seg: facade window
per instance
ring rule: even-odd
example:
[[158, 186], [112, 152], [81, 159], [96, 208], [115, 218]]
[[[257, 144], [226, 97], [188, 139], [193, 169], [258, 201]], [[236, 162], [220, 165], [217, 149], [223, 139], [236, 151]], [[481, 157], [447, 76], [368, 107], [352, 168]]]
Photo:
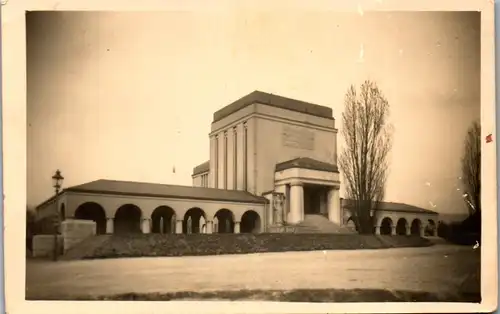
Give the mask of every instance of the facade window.
[[205, 174], [201, 175], [201, 186], [204, 187], [208, 187], [208, 174]]

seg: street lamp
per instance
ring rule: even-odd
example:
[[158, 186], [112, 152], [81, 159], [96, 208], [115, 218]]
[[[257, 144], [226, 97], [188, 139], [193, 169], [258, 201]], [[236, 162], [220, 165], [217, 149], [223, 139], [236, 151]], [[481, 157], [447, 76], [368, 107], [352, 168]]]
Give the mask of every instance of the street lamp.
[[58, 203], [58, 197], [60, 189], [61, 189], [64, 178], [61, 174], [60, 170], [57, 170], [55, 174], [52, 177], [53, 182], [53, 186], [55, 190], [55, 201], [54, 199], [56, 212], [54, 224], [54, 252], [53, 257], [54, 261], [57, 261], [58, 255], [58, 230], [60, 223], [60, 219]]

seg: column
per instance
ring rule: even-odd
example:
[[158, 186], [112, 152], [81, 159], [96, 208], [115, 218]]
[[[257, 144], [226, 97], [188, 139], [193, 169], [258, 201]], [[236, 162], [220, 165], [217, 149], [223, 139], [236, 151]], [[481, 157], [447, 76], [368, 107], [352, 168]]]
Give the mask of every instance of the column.
[[420, 227], [419, 234], [420, 232], [420, 237], [424, 237], [425, 235], [425, 226], [424, 228], [423, 223]]
[[237, 167], [238, 161], [238, 149], [241, 144], [238, 142], [238, 138], [237, 127], [235, 126], [232, 131], [232, 184], [232, 189], [237, 191], [238, 187], [238, 165]]
[[300, 222], [303, 215], [304, 209], [304, 196], [303, 183], [299, 181], [296, 181], [291, 184], [290, 199], [291, 204], [290, 205], [290, 218], [288, 222], [295, 224]]
[[244, 190], [244, 134], [244, 127], [242, 122], [236, 128], [236, 140], [237, 144], [236, 159], [237, 160], [236, 165], [236, 190]]
[[216, 181], [217, 173], [217, 166], [216, 168], [217, 162], [217, 140], [215, 136], [211, 136], [210, 139], [210, 151], [209, 172], [209, 187], [214, 189], [217, 185], [217, 179]]
[[213, 232], [213, 222], [211, 221], [206, 221], [206, 233], [208, 234], [212, 234]]
[[396, 234], [397, 229], [396, 231], [396, 226], [392, 225], [394, 226], [391, 226], [391, 235], [396, 235], [397, 233]]
[[375, 233], [376, 235], [380, 235], [381, 233], [381, 226], [379, 225], [378, 224], [375, 228]]
[[239, 234], [240, 232], [240, 222], [238, 221], [234, 223], [234, 232], [235, 234]]
[[114, 219], [112, 218], [107, 218], [106, 223], [106, 233], [109, 234], [113, 234], [114, 230]]
[[327, 201], [328, 205], [328, 216], [329, 220], [335, 223], [340, 225], [341, 223], [340, 210], [340, 200], [339, 191], [338, 187], [332, 187], [328, 192]]
[[175, 232], [178, 234], [182, 234], [183, 232], [182, 228], [183, 226], [183, 220], [178, 220], [176, 221], [176, 225]]
[[150, 233], [150, 219], [142, 219], [142, 223], [141, 228], [143, 234], [147, 234]]
[[218, 153], [217, 151], [218, 157], [218, 175], [217, 182], [218, 180], [217, 188], [221, 189], [225, 189], [224, 183], [225, 179], [224, 166], [224, 150], [225, 152], [224, 144], [225, 140], [224, 136], [224, 132], [220, 132], [217, 136], [218, 148]]
[[235, 135], [234, 128], [230, 128], [227, 132], [227, 139], [226, 158], [227, 156], [226, 164], [227, 174], [226, 172], [227, 189], [232, 190], [236, 189], [235, 184], [236, 183], [234, 179], [235, 177], [234, 171], [235, 169], [235, 152], [234, 148], [235, 142]]
[[411, 229], [409, 225], [410, 224], [406, 224], [405, 228], [406, 234], [407, 236], [411, 235]]
[[246, 138], [245, 142], [246, 146], [246, 153], [245, 155], [247, 168], [245, 171], [246, 175], [245, 176], [247, 182], [246, 185], [246, 190], [251, 193], [256, 194], [256, 172], [255, 163], [256, 153], [255, 155], [256, 149], [255, 145], [256, 127], [256, 118], [250, 118], [246, 123]]

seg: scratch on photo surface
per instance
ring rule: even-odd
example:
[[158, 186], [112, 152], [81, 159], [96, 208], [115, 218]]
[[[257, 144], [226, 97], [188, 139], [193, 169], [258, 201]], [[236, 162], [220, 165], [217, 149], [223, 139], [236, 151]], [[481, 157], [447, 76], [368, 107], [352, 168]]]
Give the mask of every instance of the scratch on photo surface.
[[362, 17], [364, 14], [363, 10], [360, 4], [358, 4], [357, 8], [358, 10], [358, 12]]

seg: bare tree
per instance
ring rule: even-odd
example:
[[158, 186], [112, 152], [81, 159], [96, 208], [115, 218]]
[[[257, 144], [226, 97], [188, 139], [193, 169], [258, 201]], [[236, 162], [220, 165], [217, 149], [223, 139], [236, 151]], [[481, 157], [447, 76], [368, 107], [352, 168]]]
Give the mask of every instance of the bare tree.
[[469, 128], [464, 143], [464, 149], [462, 159], [462, 180], [464, 191], [463, 196], [469, 210], [469, 214], [471, 215], [481, 210], [480, 189], [481, 151], [481, 130], [479, 122], [475, 121]]
[[375, 83], [370, 81], [366, 81], [362, 84], [358, 95], [355, 87], [351, 85], [345, 96], [344, 102], [345, 108], [342, 117], [343, 127], [341, 133], [345, 141], [345, 146], [339, 157], [339, 164], [345, 179], [347, 198], [353, 200], [352, 208], [353, 220], [359, 233], [373, 233], [373, 218], [372, 212], [376, 209], [378, 201], [383, 201], [388, 170], [388, 154], [392, 146], [392, 127], [387, 120], [389, 113], [389, 104]]

